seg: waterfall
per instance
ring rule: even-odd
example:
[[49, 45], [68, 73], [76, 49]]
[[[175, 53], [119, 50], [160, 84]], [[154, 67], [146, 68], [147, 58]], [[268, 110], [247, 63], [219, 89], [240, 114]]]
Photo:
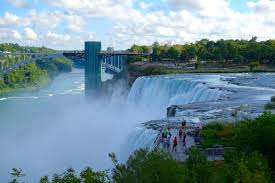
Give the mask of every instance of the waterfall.
[[215, 89], [211, 89], [205, 84], [196, 81], [164, 77], [158, 76], [156, 77], [141, 77], [136, 80], [128, 96], [128, 104], [134, 107], [139, 109], [158, 110], [162, 112], [167, 110], [165, 109], [172, 105], [179, 105], [198, 102], [201, 102], [218, 100], [224, 92], [217, 88]]
[[[138, 111], [145, 111], [142, 113], [156, 119], [156, 117], [161, 118], [166, 117], [166, 108], [172, 105], [178, 105], [199, 102], [211, 101], [218, 100], [225, 92], [217, 88], [210, 88], [207, 83], [200, 82], [182, 78], [174, 78], [167, 76], [156, 76], [152, 77], [141, 77], [137, 79], [132, 87], [128, 96], [127, 102], [129, 107], [133, 108]], [[123, 148], [123, 159], [127, 158], [130, 153], [139, 148], [150, 148], [153, 144], [158, 132], [157, 131], [145, 129], [144, 127], [136, 127], [128, 136], [127, 140]]]
[[143, 148], [151, 149], [158, 134], [158, 132], [154, 130], [150, 129], [147, 129], [143, 127], [137, 127], [128, 135], [127, 140], [123, 146], [122, 152], [120, 152], [120, 160], [122, 161], [126, 161], [129, 155], [134, 151], [138, 149]]

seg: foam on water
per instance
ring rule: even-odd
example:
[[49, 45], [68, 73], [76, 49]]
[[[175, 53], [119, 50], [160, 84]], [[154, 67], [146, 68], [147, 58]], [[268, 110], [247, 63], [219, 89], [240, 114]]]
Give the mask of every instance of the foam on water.
[[129, 94], [128, 99], [128, 104], [129, 104], [137, 108], [140, 108], [152, 110], [157, 110], [161, 112], [159, 113], [166, 114], [162, 112], [164, 112], [168, 106], [179, 104], [177, 105], [199, 102], [218, 100], [225, 92], [218, 89], [211, 89], [206, 85], [199, 82], [187, 80], [173, 78], [153, 77], [139, 77], [135, 82]]

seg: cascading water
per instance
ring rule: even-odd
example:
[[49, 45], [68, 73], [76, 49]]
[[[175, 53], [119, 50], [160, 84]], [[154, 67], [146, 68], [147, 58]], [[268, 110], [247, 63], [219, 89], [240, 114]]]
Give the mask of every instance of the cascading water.
[[159, 77], [141, 77], [136, 80], [129, 94], [128, 99], [128, 104], [136, 107], [137, 108], [153, 110], [158, 110], [162, 116], [165, 112], [167, 107], [173, 105], [179, 105], [198, 102], [211, 101], [219, 99], [224, 92], [218, 89], [211, 89], [205, 84], [193, 81], [187, 80]]
[[[141, 77], [137, 79], [132, 87], [128, 96], [128, 105], [133, 108], [139, 111], [146, 111], [152, 114], [151, 115], [152, 119], [160, 118], [164, 118], [166, 113], [166, 108], [172, 105], [179, 105], [198, 102], [211, 101], [218, 100], [225, 92], [218, 89], [218, 88], [211, 89], [206, 85], [208, 84], [185, 79], [175, 78], [167, 76], [166, 77], [160, 76], [155, 76], [153, 77]], [[153, 132], [141, 127], [137, 127], [128, 137], [127, 144], [123, 151], [130, 153], [135, 150], [139, 148], [150, 148], [153, 144], [153, 139], [157, 136], [157, 132], [153, 133]]]

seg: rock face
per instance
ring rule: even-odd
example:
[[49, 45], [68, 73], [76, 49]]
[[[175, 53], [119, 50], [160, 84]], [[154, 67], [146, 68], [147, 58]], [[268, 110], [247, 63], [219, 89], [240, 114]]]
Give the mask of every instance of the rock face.
[[177, 107], [176, 105], [173, 105], [167, 108], [167, 117], [175, 117], [176, 113]]

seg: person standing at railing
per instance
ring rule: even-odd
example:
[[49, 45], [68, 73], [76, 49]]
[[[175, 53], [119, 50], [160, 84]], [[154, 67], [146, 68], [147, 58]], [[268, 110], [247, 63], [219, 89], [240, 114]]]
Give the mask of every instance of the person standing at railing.
[[183, 131], [181, 127], [179, 130], [179, 137], [181, 140], [183, 133]]
[[177, 137], [175, 137], [173, 141], [173, 147], [172, 152], [176, 151], [175, 152], [177, 151], [177, 145], [178, 145], [177, 141]]
[[185, 132], [183, 135], [183, 141], [182, 139], [183, 145], [183, 147], [187, 150], [186, 142], [186, 138], [187, 136]]
[[168, 135], [165, 142], [166, 142], [166, 146], [169, 151], [170, 145], [170, 143], [171, 137], [172, 136]]

